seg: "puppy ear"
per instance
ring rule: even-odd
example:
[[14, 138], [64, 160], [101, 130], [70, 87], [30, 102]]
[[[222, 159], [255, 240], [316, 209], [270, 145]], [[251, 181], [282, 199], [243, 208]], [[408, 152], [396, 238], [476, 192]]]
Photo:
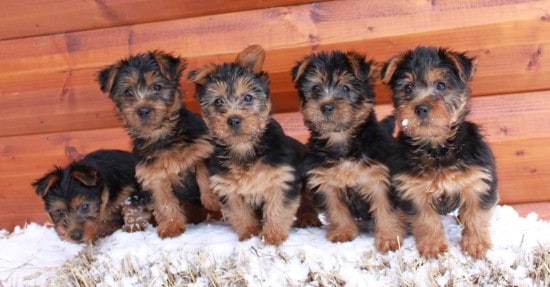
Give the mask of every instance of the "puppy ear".
[[380, 76], [380, 70], [378, 66], [372, 61], [366, 61], [364, 56], [357, 53], [353, 51], [348, 51], [345, 55], [348, 60], [348, 62], [351, 66], [355, 76], [360, 79], [364, 79], [368, 81], [373, 82]]
[[179, 81], [182, 73], [188, 65], [186, 58], [174, 57], [173, 55], [160, 51], [154, 51], [149, 53], [155, 60], [159, 66], [161, 74], [168, 79], [171, 80]]
[[463, 53], [459, 53], [451, 51], [445, 51], [446, 57], [452, 62], [456, 69], [461, 80], [465, 83], [471, 80], [474, 74], [477, 61], [476, 57], [468, 57]]
[[86, 166], [73, 166], [73, 169], [70, 174], [73, 178], [79, 181], [84, 185], [88, 187], [93, 187], [97, 185], [98, 178], [97, 171], [94, 169], [90, 168]]
[[102, 92], [107, 93], [110, 91], [114, 83], [114, 79], [116, 75], [120, 69], [120, 63], [118, 63], [107, 67], [100, 71], [97, 75], [97, 79], [100, 85], [100, 88]]
[[311, 56], [306, 56], [302, 61], [298, 62], [296, 66], [293, 67], [291, 71], [292, 81], [295, 83], [297, 83], [300, 78], [305, 71], [309, 64], [311, 60]]
[[42, 198], [44, 198], [52, 187], [56, 185], [59, 181], [62, 175], [63, 171], [61, 168], [56, 166], [54, 171], [51, 172], [47, 174], [43, 177], [39, 179], [32, 183], [32, 185], [35, 189], [36, 194]]
[[206, 66], [193, 70], [188, 73], [187, 78], [189, 81], [193, 83], [201, 86], [205, 84], [206, 80], [206, 77], [217, 70], [218, 66], [214, 64], [207, 64]]
[[252, 72], [256, 74], [260, 73], [265, 59], [265, 52], [263, 48], [259, 45], [253, 45], [246, 48], [238, 54], [236, 58], [235, 63], [239, 65], [245, 69]]
[[402, 54], [401, 55], [395, 56], [389, 59], [382, 67], [380, 71], [380, 75], [381, 79], [384, 84], [389, 84], [399, 64], [401, 64], [405, 57], [405, 56], [406, 55]]

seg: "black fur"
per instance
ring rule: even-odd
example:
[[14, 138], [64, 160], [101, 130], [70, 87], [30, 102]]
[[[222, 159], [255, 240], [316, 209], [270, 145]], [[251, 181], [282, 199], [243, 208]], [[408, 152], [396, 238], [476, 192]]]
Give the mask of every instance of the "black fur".
[[[333, 51], [329, 53], [322, 52], [308, 56], [294, 67], [291, 72], [303, 108], [308, 101], [316, 101], [318, 96], [311, 92], [313, 84], [318, 85], [335, 92], [330, 96], [339, 101], [346, 101], [355, 109], [360, 109], [364, 103], [373, 103], [375, 96], [373, 89], [373, 80], [370, 75], [373, 63], [365, 60], [364, 56], [351, 52]], [[347, 145], [330, 146], [327, 139], [323, 137], [323, 132], [319, 130], [304, 117], [304, 121], [310, 132], [310, 138], [306, 146], [308, 151], [303, 166], [304, 173], [319, 168], [330, 168], [341, 160], [355, 161], [368, 159], [376, 161], [389, 167], [392, 162], [391, 158], [393, 153], [393, 142], [389, 133], [380, 126], [376, 119], [375, 113], [372, 109], [367, 118], [354, 129], [347, 141]], [[342, 193], [342, 199], [356, 218], [369, 219], [370, 204], [366, 199], [358, 195], [351, 187]], [[317, 203], [326, 209], [325, 200], [322, 193], [316, 192], [318, 187], [313, 187], [314, 197]], [[355, 76], [350, 82], [340, 83], [340, 76], [344, 73]], [[317, 80], [318, 71], [322, 71], [327, 77], [322, 83], [312, 82]], [[338, 89], [343, 84], [349, 85], [351, 91], [341, 94]], [[303, 67], [304, 62], [307, 66]]]
[[[145, 206], [151, 202], [151, 194], [140, 189], [135, 177], [136, 157], [130, 153], [118, 150], [99, 150], [89, 154], [80, 160], [72, 163], [63, 168], [58, 166], [52, 171], [32, 184], [36, 192], [44, 201], [45, 209], [50, 215], [54, 224], [59, 224], [69, 213], [76, 213], [80, 211], [70, 209], [70, 204], [73, 199], [78, 196], [85, 198], [87, 202], [95, 202], [96, 210], [89, 210], [83, 214], [81, 220], [94, 220], [99, 214], [99, 207], [104, 203], [108, 209], [113, 204], [120, 204], [120, 202], [113, 202], [124, 188], [130, 188], [135, 191], [127, 198], [132, 205]], [[114, 207], [120, 211], [110, 216], [114, 219], [114, 223], [121, 227], [124, 222], [119, 207]], [[68, 210], [54, 210], [52, 203], [62, 201], [67, 206]], [[108, 202], [102, 202], [102, 195], [105, 189], [109, 192]], [[79, 174], [79, 180], [74, 176], [75, 172]]]

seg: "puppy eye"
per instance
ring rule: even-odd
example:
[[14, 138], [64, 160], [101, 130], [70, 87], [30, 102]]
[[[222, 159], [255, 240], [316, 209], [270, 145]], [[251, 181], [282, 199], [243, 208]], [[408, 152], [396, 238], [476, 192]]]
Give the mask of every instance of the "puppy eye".
[[54, 217], [60, 217], [64, 216], [65, 212], [64, 210], [60, 209], [56, 210], [55, 209], [52, 213]]
[[133, 93], [132, 90], [128, 89], [124, 91], [124, 96], [130, 98], [128, 97], [133, 97]]
[[160, 85], [156, 84], [152, 86], [152, 90], [155, 92], [159, 92], [162, 88]]
[[404, 86], [404, 91], [406, 94], [410, 94], [412, 93], [414, 88], [412, 84], [408, 84]]
[[346, 85], [342, 86], [342, 90], [345, 94], [346, 93], [350, 92], [350, 87]]
[[320, 86], [316, 85], [312, 87], [311, 91], [316, 94], [321, 92], [322, 91]]
[[216, 100], [215, 98], [214, 105], [218, 107], [223, 105], [224, 101], [222, 99], [218, 98]]
[[89, 210], [89, 204], [81, 204], [79, 207], [79, 211], [81, 212], [85, 212]]
[[248, 94], [244, 96], [244, 101], [248, 103], [251, 102], [252, 102], [253, 98], [253, 96], [249, 94]]
[[440, 81], [440, 83], [439, 81], [436, 85], [436, 89], [440, 91], [442, 91], [446, 89], [447, 87], [445, 83]]

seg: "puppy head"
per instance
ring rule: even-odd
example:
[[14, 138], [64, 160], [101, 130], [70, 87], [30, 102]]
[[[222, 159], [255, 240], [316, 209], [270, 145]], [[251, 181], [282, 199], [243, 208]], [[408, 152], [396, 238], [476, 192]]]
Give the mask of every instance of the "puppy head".
[[453, 52], [447, 49], [430, 47], [419, 47], [414, 50], [410, 50], [392, 58], [383, 66], [381, 74], [382, 81], [390, 86], [393, 93], [392, 98], [396, 113], [396, 120], [402, 131], [419, 143], [429, 144], [433, 146], [443, 145], [449, 138], [453, 137], [456, 130], [455, 127], [463, 121], [468, 111], [467, 104], [469, 93], [468, 85], [474, 73], [475, 59], [467, 57], [464, 53]]
[[221, 65], [210, 65], [191, 71], [188, 76], [189, 80], [195, 84], [196, 90], [195, 96], [199, 102], [204, 119], [213, 136], [218, 140], [229, 146], [253, 145], [263, 133], [268, 122], [271, 112], [271, 102], [269, 96], [269, 83], [268, 74], [262, 71], [262, 67], [265, 57], [265, 53], [262, 47], [258, 45], [254, 45], [245, 49], [238, 54], [234, 62]]
[[352, 52], [333, 51], [329, 53], [323, 52], [307, 56], [292, 69], [292, 78], [298, 91], [301, 102], [301, 110], [304, 116], [304, 122], [309, 129], [324, 136], [334, 134], [351, 132], [365, 120], [372, 111], [374, 100], [373, 83], [378, 74], [378, 70], [372, 61], [366, 61], [365, 56]]
[[98, 222], [108, 200], [108, 191], [103, 189], [103, 184], [96, 170], [90, 167], [73, 163], [64, 169], [57, 167], [32, 184], [37, 194], [44, 200], [45, 208], [54, 224], [55, 229], [60, 238], [64, 240], [77, 243], [88, 242], [94, 239]]
[[98, 75], [98, 80], [102, 91], [108, 93], [115, 105], [117, 112], [125, 127], [140, 135], [146, 135], [167, 125], [181, 107], [181, 93], [178, 87], [182, 71], [186, 68], [187, 60], [159, 51], [152, 51], [124, 59], [100, 71]]

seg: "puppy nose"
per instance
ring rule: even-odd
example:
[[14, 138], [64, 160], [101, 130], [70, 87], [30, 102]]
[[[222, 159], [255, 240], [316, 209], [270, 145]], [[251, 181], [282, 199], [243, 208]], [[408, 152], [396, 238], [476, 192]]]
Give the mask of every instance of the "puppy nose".
[[235, 128], [239, 127], [241, 123], [242, 119], [238, 116], [233, 116], [229, 118], [228, 117], [227, 123], [230, 127]]
[[328, 115], [327, 116], [332, 114], [334, 110], [334, 106], [331, 104], [325, 104], [321, 106], [321, 111], [324, 115]]
[[421, 118], [425, 118], [429, 112], [430, 110], [429, 106], [424, 104], [422, 104], [415, 107], [415, 114]]
[[73, 239], [75, 241], [79, 241], [81, 240], [83, 236], [83, 232], [80, 230], [73, 230], [70, 234], [71, 239]]
[[138, 116], [141, 118], [147, 118], [151, 112], [151, 108], [147, 107], [140, 107], [137, 111]]

